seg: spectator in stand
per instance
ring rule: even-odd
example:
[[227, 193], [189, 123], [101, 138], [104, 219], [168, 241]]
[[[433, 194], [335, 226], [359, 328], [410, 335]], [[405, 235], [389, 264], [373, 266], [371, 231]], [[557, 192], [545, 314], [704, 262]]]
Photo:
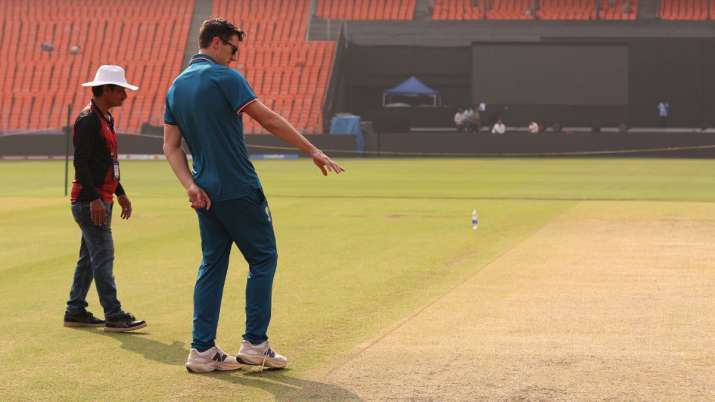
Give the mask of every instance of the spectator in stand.
[[465, 127], [471, 119], [474, 113], [474, 111], [471, 107], [467, 107], [466, 109], [465, 107], [463, 114], [464, 119], [463, 123], [465, 124]]
[[455, 129], [456, 127], [457, 132], [459, 132], [463, 131], [464, 127], [464, 123], [465, 117], [464, 112], [460, 107], [455, 114], [454, 119]]
[[494, 125], [492, 129], [492, 134], [505, 134], [506, 130], [506, 127], [502, 120], [498, 120]]
[[487, 108], [487, 104], [484, 102], [480, 102], [479, 106], [478, 107], [478, 111], [481, 113], [485, 112]]
[[668, 126], [668, 120], [669, 116], [670, 106], [669, 102], [665, 101], [662, 101], [658, 104], [657, 108], [658, 110], [660, 127], [665, 128]]
[[482, 115], [478, 110], [476, 111], [475, 112], [475, 123], [476, 121], [475, 128], [475, 133], [477, 133], [481, 130], [482, 124]]
[[51, 53], [54, 49], [54, 45], [50, 42], [43, 42], [41, 45], [41, 50], [45, 52]]
[[480, 116], [479, 112], [470, 107], [465, 113], [466, 116], [464, 122], [465, 128], [467, 132], [478, 133], [480, 129]]
[[540, 131], [540, 127], [538, 123], [534, 121], [533, 121], [529, 124], [528, 128], [528, 132], [532, 134], [538, 134]]
[[69, 51], [71, 55], [75, 56], [80, 54], [81, 50], [81, 48], [77, 45], [72, 45], [69, 47]]

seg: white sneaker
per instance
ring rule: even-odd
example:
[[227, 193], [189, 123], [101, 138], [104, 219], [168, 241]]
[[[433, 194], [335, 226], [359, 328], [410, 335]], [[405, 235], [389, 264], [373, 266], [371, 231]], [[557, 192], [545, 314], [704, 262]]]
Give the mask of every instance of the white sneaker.
[[241, 348], [237, 356], [237, 359], [239, 363], [250, 365], [257, 365], [262, 367], [277, 368], [285, 368], [289, 360], [286, 357], [277, 353], [270, 348], [268, 341], [266, 341], [258, 345], [254, 345], [243, 339]]
[[227, 355], [219, 347], [215, 346], [203, 352], [199, 352], [196, 348], [191, 348], [186, 364], [187, 370], [192, 373], [204, 373], [211, 372], [215, 370], [222, 371], [227, 371], [239, 369], [241, 365], [236, 359], [235, 357]]

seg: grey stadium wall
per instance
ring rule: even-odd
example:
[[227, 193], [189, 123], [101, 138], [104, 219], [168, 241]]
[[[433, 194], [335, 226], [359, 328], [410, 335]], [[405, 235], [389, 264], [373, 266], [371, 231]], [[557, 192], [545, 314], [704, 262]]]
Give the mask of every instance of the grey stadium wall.
[[[611, 61], [623, 66], [621, 81], [626, 100], [621, 104], [555, 104], [551, 102], [521, 104], [509, 101], [509, 123], [522, 126], [533, 120], [546, 122], [557, 121], [563, 125], [610, 126], [626, 123], [631, 126], [654, 127], [658, 125], [657, 103], [665, 99], [671, 103], [670, 125], [684, 127], [715, 127], [715, 32], [715, 26], [700, 22], [648, 21], [624, 22], [565, 22], [543, 21], [511, 22], [413, 22], [405, 23], [350, 22], [347, 26], [347, 44], [341, 55], [341, 66], [333, 77], [340, 87], [331, 103], [331, 111], [355, 113], [372, 122], [378, 131], [397, 131], [415, 127], [449, 127], [455, 108], [477, 104], [482, 98], [475, 91], [475, 74], [479, 69], [478, 48], [486, 44], [491, 46], [520, 44], [535, 47], [552, 48], [556, 45], [579, 47], [615, 46], [624, 49], [624, 60], [602, 60], [605, 66]], [[445, 107], [437, 109], [417, 108], [410, 110], [394, 110], [381, 107], [382, 91], [399, 83], [413, 74], [441, 93]], [[557, 93], [568, 89], [557, 79], [545, 83]], [[566, 66], [577, 63], [566, 54], [553, 54]], [[501, 110], [506, 104], [488, 102], [493, 106], [492, 110]], [[520, 62], [528, 66], [531, 60], [525, 59]]]

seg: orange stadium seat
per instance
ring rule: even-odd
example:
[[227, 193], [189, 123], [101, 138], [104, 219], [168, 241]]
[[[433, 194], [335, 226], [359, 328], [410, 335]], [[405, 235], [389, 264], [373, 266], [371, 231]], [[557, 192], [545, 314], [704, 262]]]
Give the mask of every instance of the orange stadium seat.
[[472, 0], [436, 0], [433, 15], [433, 19], [440, 20], [478, 20], [485, 19], [508, 20], [518, 20], [533, 19], [533, 16], [529, 15], [527, 11], [532, 3], [531, 0], [480, 0], [475, 8]]
[[[126, 68], [129, 81], [138, 85], [141, 90], [129, 94], [129, 101], [121, 108], [115, 110], [117, 129], [122, 132], [138, 133], [142, 123], [161, 120], [162, 109], [155, 107], [156, 99], [161, 99], [173, 79], [180, 71], [194, 4], [194, 0], [154, 0], [150, 2], [138, 0], [103, 0], [99, 2], [87, 2], [79, 0], [2, 0], [0, 4], [0, 57], [13, 62], [0, 64], [0, 98], [4, 99], [0, 114], [0, 130], [23, 130], [58, 129], [67, 124], [67, 108], [70, 103], [74, 106], [73, 116], [89, 102], [90, 92], [79, 84], [91, 80], [100, 64], [118, 64]], [[42, 43], [50, 43], [55, 47], [52, 52], [42, 51]], [[76, 44], [81, 48], [78, 55], [70, 54], [69, 47]]]
[[[601, 0], [600, 19], [609, 20], [636, 20], [638, 9], [638, 0], [618, 0], [614, 1], [614, 5], [610, 6], [608, 0]], [[630, 1], [630, 12], [625, 12], [624, 8], [626, 1]]]
[[491, 6], [487, 12], [487, 19], [511, 20], [533, 19], [533, 16], [528, 15], [527, 11], [532, 4], [531, 0], [491, 0]]
[[480, 7], [473, 7], [472, 0], [437, 0], [435, 3], [433, 13], [433, 19], [438, 20], [478, 20], [484, 18], [484, 4], [480, 4]]
[[539, 18], [547, 20], [590, 20], [596, 18], [595, 3], [591, 0], [542, 0], [538, 13]]
[[710, 0], [661, 0], [660, 17], [667, 20], [703, 20], [712, 19], [713, 15], [711, 7]]
[[[480, 0], [475, 8], [473, 0], [436, 0], [433, 12], [433, 20], [480, 20], [484, 19], [509, 20], [527, 20], [537, 18], [547, 20], [592, 20], [597, 18], [594, 0], [541, 0], [539, 9], [530, 14], [529, 10], [532, 4], [532, 0]], [[638, 6], [638, 0], [630, 0], [631, 13], [623, 13], [625, 0], [615, 0], [612, 7], [608, 0], [600, 0], [599, 18], [610, 20], [631, 20], [636, 18]]]
[[353, 20], [412, 20], [415, 12], [416, 0], [317, 0], [316, 16], [323, 18], [328, 19]]

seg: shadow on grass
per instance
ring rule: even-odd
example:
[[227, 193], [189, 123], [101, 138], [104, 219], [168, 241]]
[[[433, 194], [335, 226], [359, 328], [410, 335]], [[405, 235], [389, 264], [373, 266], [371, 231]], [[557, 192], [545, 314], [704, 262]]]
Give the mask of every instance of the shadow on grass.
[[[356, 401], [361, 400], [359, 396], [346, 389], [333, 385], [291, 377], [289, 369], [277, 370], [266, 370], [261, 373], [258, 368], [247, 367], [240, 370], [229, 372], [216, 372], [205, 374], [186, 374], [190, 375], [204, 375], [219, 380], [225, 381], [233, 384], [261, 389], [272, 394], [276, 400], [317, 400]], [[148, 359], [172, 366], [183, 366], [189, 349], [181, 342], [177, 341], [167, 344], [146, 337], [147, 332], [121, 333], [112, 333], [99, 330], [95, 333], [110, 337], [120, 342], [123, 349], [140, 354]]]

